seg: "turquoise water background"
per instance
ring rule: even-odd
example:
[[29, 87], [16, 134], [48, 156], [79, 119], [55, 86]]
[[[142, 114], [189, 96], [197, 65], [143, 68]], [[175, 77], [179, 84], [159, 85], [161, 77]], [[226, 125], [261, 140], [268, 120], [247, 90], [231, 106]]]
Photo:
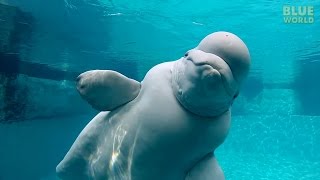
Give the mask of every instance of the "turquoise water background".
[[[11, 5], [31, 14], [35, 20], [31, 41], [23, 45], [19, 54], [22, 61], [44, 64], [68, 72], [80, 72], [92, 69], [115, 69], [132, 78], [141, 80], [149, 69], [158, 63], [178, 59], [188, 50], [196, 46], [203, 37], [215, 31], [227, 31], [237, 34], [248, 46], [252, 59], [252, 68], [246, 85], [233, 107], [232, 127], [226, 141], [217, 151], [217, 156], [227, 178], [231, 180], [278, 180], [320, 179], [320, 20], [320, 1], [272, 1], [262, 0], [256, 1], [232, 0], [227, 2], [208, 0], [133, 0], [0, 0], [0, 2]], [[84, 126], [96, 114], [78, 95], [74, 88], [74, 83], [68, 80], [56, 81], [19, 75], [19, 87], [28, 87], [28, 100], [23, 118], [19, 118], [13, 123], [0, 123], [0, 180], [41, 179], [56, 179], [54, 172], [56, 166]], [[314, 6], [314, 22], [310, 24], [284, 24], [283, 5], [298, 6]]]

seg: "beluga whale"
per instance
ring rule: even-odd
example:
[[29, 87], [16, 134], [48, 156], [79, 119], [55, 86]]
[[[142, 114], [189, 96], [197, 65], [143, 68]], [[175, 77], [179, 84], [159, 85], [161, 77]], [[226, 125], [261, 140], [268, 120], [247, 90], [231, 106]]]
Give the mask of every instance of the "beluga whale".
[[215, 155], [215, 151], [225, 140], [229, 131], [231, 119], [231, 108], [234, 101], [237, 97], [241, 86], [248, 74], [251, 62], [248, 48], [238, 36], [229, 32], [220, 31], [208, 35], [194, 48], [189, 50], [177, 60], [162, 63], [155, 66], [149, 70], [141, 82], [129, 78], [115, 71], [107, 70], [94, 70], [81, 73], [77, 79], [77, 89], [82, 98], [86, 101], [95, 109], [101, 111], [90, 121], [77, 138], [65, 156], [56, 168], [58, 178], [65, 180], [203, 180], [221, 180], [226, 179]]

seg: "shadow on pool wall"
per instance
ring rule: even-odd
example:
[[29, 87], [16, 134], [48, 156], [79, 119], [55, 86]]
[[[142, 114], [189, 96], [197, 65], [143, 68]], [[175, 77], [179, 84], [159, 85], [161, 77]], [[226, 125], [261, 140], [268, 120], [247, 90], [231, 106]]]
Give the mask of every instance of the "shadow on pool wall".
[[[0, 79], [1, 83], [0, 88], [0, 98], [4, 100], [0, 104], [0, 123], [7, 123], [27, 120], [42, 119], [56, 119], [81, 113], [90, 115], [93, 111], [91, 107], [81, 99], [75, 89], [75, 83], [74, 81], [79, 74], [87, 70], [94, 69], [109, 69], [118, 71], [131, 78], [138, 79], [137, 64], [133, 61], [120, 60], [107, 54], [100, 53], [87, 53], [92, 51], [79, 52], [82, 48], [87, 49], [91, 47], [87, 45], [83, 46], [76, 41], [82, 38], [71, 38], [57, 40], [57, 34], [46, 33], [43, 35], [36, 19], [31, 16], [31, 14], [22, 12], [16, 7], [0, 4], [1, 11], [0, 16], [5, 22], [0, 28]], [[65, 61], [65, 64], [56, 66], [44, 63], [51, 62], [52, 59], [58, 59], [58, 61]], [[94, 64], [92, 60], [100, 60], [106, 59], [104, 66], [98, 64]], [[70, 63], [78, 61], [84, 65], [76, 68]], [[49, 44], [53, 44], [53, 48], [45, 47]], [[82, 61], [90, 64], [87, 68]], [[64, 36], [69, 36], [65, 33]], [[98, 48], [100, 46], [95, 44]]]
[[312, 52], [306, 51], [308, 53], [301, 53], [304, 55], [299, 56], [295, 62], [296, 66], [295, 72], [297, 72], [295, 76], [294, 87], [296, 91], [296, 96], [299, 101], [298, 113], [303, 115], [320, 116], [320, 77], [320, 40], [313, 45], [315, 46], [309, 49], [316, 50]]
[[[74, 88], [73, 83], [65, 81], [57, 81], [45, 79], [40, 79], [44, 72], [52, 72], [51, 76], [56, 76], [57, 71], [51, 71], [58, 69], [51, 68], [42, 64], [29, 62], [28, 55], [33, 39], [32, 37], [35, 26], [33, 17], [29, 14], [25, 13], [14, 7], [0, 4], [0, 100], [0, 160], [0, 180], [40, 179], [48, 175], [49, 172], [53, 172], [54, 168], [84, 126], [94, 114], [90, 109], [80, 98]], [[88, 116], [78, 116], [79, 112], [87, 112]], [[34, 124], [34, 119], [40, 120]]]
[[[312, 52], [296, 58], [295, 64], [295, 70], [294, 68], [295, 75], [292, 82], [289, 81], [281, 83], [275, 82], [264, 82], [263, 76], [261, 74], [261, 70], [251, 72], [243, 86], [239, 97], [233, 105], [233, 115], [264, 115], [276, 114], [281, 115], [295, 115], [316, 116], [320, 116], [320, 86], [319, 82], [320, 72], [320, 56], [319, 52]], [[320, 47], [320, 43], [316, 47], [310, 49], [316, 49]]]
[[[0, 122], [6, 121], [8, 119], [14, 119], [19, 118], [25, 114], [25, 107], [28, 102], [28, 97], [24, 95], [29, 91], [24, 87], [17, 85], [16, 81], [18, 77], [17, 71], [18, 69], [18, 63], [16, 58], [6, 58], [4, 54], [9, 54], [13, 56], [17, 56], [20, 51], [20, 45], [23, 43], [29, 43], [32, 32], [32, 26], [34, 22], [33, 18], [29, 13], [25, 13], [14, 7], [6, 5], [0, 3], [0, 20], [1, 18], [0, 34], [0, 98], [4, 100], [0, 102]], [[15, 103], [20, 102], [22, 103]]]

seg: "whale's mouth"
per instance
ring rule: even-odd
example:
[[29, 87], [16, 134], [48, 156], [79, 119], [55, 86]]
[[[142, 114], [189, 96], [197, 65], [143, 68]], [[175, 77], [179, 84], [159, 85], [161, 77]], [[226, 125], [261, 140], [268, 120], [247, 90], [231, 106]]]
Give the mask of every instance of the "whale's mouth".
[[[224, 64], [222, 68], [221, 65], [204, 60], [201, 60], [193, 58], [186, 58], [186, 60], [188, 60], [192, 62], [196, 67], [200, 67], [201, 68], [209, 74], [213, 74], [213, 73], [221, 77], [223, 86], [226, 90], [227, 94], [231, 97], [234, 97], [233, 83], [230, 84], [230, 76], [233, 76], [231, 69], [228, 63], [224, 61]], [[230, 73], [231, 71], [231, 74], [227, 74]], [[232, 79], [233, 81], [233, 78]]]
[[218, 75], [220, 78], [221, 74], [218, 69], [209, 64], [204, 63], [202, 64], [195, 64], [196, 67], [201, 68], [201, 71], [206, 74], [208, 75], [213, 74]]
[[217, 65], [213, 63], [211, 63], [207, 60], [198, 59], [198, 58], [185, 57], [185, 59], [192, 62], [195, 66], [200, 67], [201, 67], [206, 70], [215, 70], [219, 72], [220, 74], [220, 71], [218, 71], [222, 68]]

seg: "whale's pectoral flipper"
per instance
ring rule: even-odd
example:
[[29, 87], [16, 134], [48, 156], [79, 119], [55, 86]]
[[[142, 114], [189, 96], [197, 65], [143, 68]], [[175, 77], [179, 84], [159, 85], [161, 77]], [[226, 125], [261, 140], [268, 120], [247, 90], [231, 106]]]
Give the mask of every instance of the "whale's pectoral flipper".
[[214, 153], [210, 153], [207, 155], [194, 166], [188, 173], [185, 179], [186, 180], [225, 180], [224, 174], [223, 173], [218, 163], [218, 162], [213, 154]]
[[109, 111], [114, 109], [134, 99], [139, 94], [141, 86], [140, 82], [136, 81], [125, 76], [115, 71], [109, 70], [94, 70], [88, 71], [83, 73], [78, 76], [77, 81], [77, 89], [83, 99], [87, 101], [91, 106], [97, 110], [102, 111]]

